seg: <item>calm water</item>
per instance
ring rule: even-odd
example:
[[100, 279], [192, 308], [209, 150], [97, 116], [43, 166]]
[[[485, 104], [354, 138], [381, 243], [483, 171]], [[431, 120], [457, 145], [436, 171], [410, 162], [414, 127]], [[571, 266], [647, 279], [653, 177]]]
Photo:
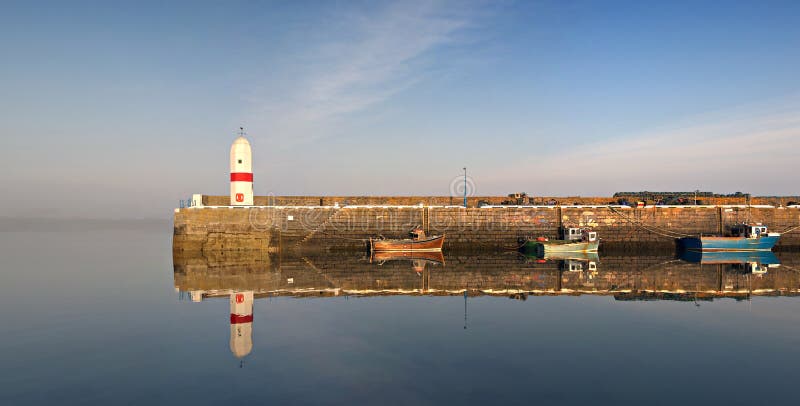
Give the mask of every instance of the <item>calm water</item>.
[[[454, 256], [439, 264], [392, 261], [377, 266], [361, 255], [326, 258], [209, 258], [172, 260], [170, 223], [82, 228], [67, 225], [54, 230], [13, 227], [0, 232], [2, 279], [0, 286], [1, 356], [0, 404], [177, 404], [203, 405], [224, 402], [290, 404], [378, 403], [383, 404], [530, 404], [539, 403], [758, 404], [795, 403], [800, 351], [800, 297], [747, 296], [746, 290], [766, 285], [798, 290], [797, 273], [784, 265], [800, 263], [796, 256], [779, 256], [784, 264], [759, 276], [733, 269], [685, 264], [669, 258], [600, 258], [596, 272], [563, 270], [564, 264], [539, 263], [503, 254], [487, 259]], [[738, 299], [681, 294], [674, 300], [620, 300], [612, 294], [514, 295], [513, 288], [553, 292], [560, 279], [562, 293], [595, 290], [692, 285], [706, 291], [708, 283], [741, 295]], [[247, 312], [249, 294], [254, 294], [251, 323], [245, 313], [232, 329], [232, 303]], [[473, 294], [467, 299], [455, 289], [461, 285], [471, 289], [496, 290], [497, 296]], [[244, 295], [237, 305], [236, 293]]]

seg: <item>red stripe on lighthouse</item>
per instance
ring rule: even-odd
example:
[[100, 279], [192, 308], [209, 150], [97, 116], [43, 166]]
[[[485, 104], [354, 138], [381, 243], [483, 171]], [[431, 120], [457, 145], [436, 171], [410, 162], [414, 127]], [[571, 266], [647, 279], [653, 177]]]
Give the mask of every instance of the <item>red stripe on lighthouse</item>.
[[232, 182], [237, 181], [249, 182], [253, 182], [253, 174], [251, 173], [231, 173], [230, 175], [230, 179]]
[[252, 314], [248, 315], [243, 315], [231, 314], [230, 317], [230, 323], [233, 324], [249, 323], [253, 321], [253, 316]]

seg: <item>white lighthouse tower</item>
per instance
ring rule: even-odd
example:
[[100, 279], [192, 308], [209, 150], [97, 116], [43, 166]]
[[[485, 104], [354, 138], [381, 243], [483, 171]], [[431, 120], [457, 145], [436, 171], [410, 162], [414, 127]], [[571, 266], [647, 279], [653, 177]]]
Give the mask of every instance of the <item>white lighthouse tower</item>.
[[233, 143], [230, 152], [230, 204], [233, 206], [253, 206], [253, 183], [252, 160], [252, 153], [250, 144], [242, 131]]
[[252, 338], [253, 309], [254, 291], [245, 291], [243, 292], [232, 292], [230, 295], [230, 349], [234, 356], [240, 359], [244, 357], [250, 353], [253, 347]]

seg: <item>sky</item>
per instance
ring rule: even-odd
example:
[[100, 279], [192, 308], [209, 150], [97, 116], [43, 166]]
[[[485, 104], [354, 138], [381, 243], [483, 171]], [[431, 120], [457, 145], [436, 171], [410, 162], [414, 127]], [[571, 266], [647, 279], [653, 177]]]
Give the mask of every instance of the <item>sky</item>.
[[0, 17], [0, 176], [0, 217], [169, 218], [174, 207], [194, 193], [228, 195], [228, 153], [239, 127], [244, 127], [253, 148], [256, 195], [448, 195], [466, 166], [475, 195], [502, 195], [523, 191], [535, 196], [609, 196], [619, 190], [746, 192], [758, 195], [800, 195], [798, 182], [800, 135], [800, 2], [483, 1], [165, 2], [25, 2], [5, 2]]

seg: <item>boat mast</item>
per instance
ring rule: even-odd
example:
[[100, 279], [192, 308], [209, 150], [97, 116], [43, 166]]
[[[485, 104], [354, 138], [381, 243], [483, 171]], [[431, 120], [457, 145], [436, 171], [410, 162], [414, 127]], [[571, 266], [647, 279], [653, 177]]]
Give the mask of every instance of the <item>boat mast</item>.
[[464, 294], [464, 324], [463, 329], [466, 330], [467, 328], [467, 299], [468, 293], [467, 295], [467, 290], [465, 287]]

